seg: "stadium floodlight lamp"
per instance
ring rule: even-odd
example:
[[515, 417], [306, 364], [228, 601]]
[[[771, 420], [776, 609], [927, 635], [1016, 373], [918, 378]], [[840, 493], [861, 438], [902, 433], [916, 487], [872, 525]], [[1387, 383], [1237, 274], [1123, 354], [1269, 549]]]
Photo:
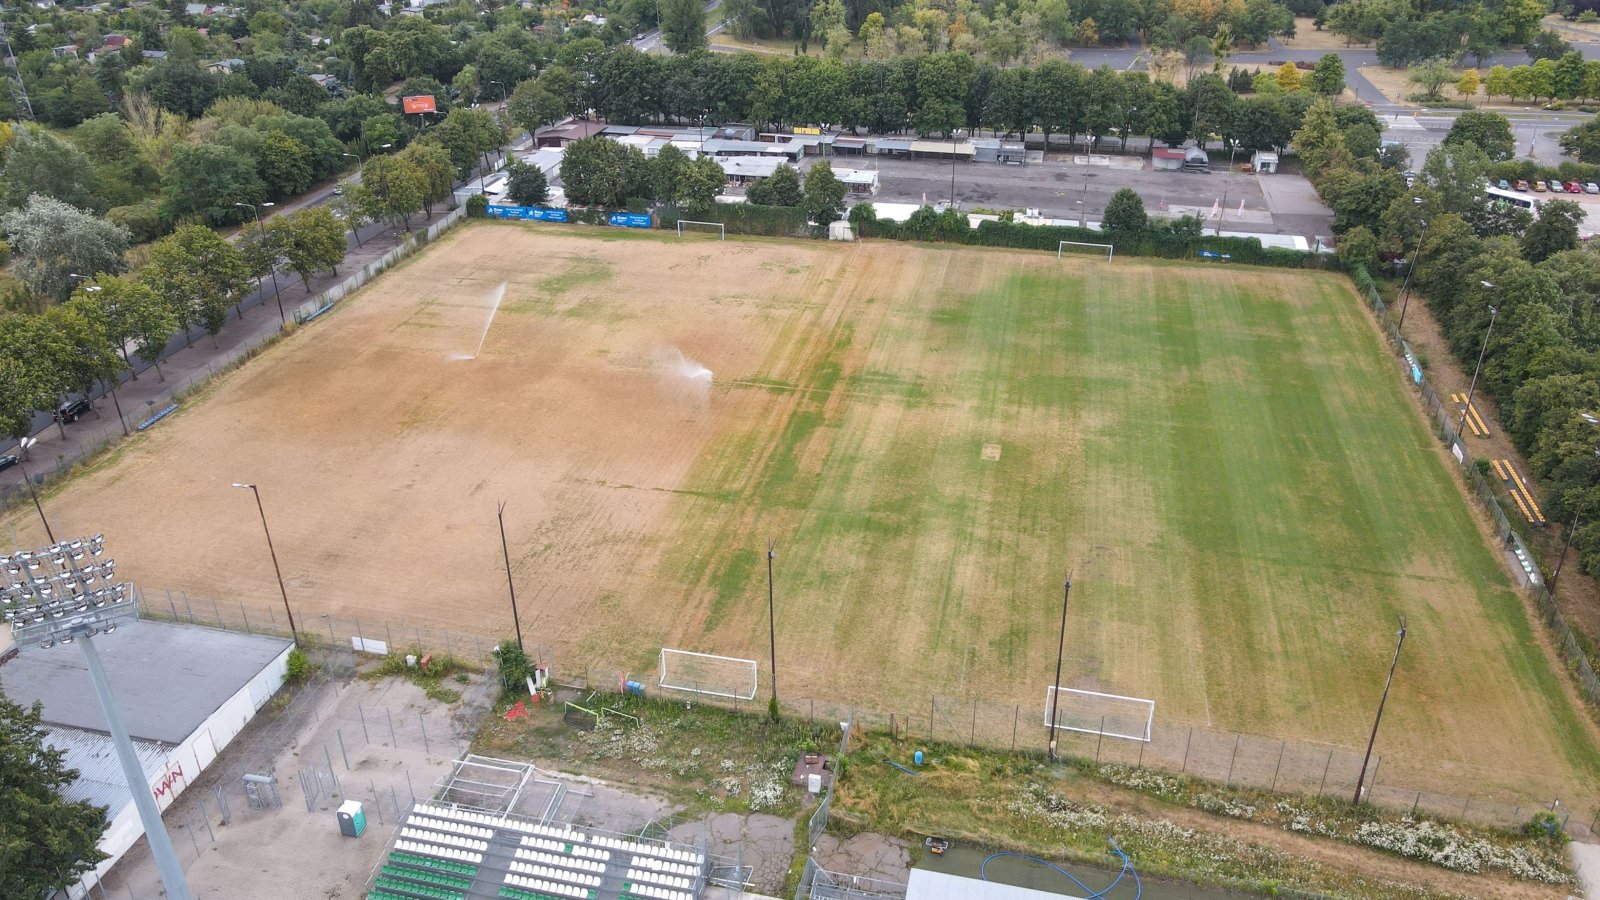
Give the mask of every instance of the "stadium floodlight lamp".
[[[7, 577], [0, 589], [0, 613], [10, 625], [14, 642], [20, 650], [46, 649], [75, 643], [81, 648], [90, 680], [107, 721], [108, 730], [167, 897], [171, 900], [194, 900], [151, 791], [134, 787], [147, 779], [112, 695], [110, 684], [92, 640], [96, 634], [114, 634], [120, 622], [137, 617], [137, 595], [129, 583], [114, 583], [115, 560], [78, 566], [86, 552], [98, 558], [104, 551], [103, 534], [0, 557], [0, 569]], [[100, 586], [90, 590], [98, 578]]]

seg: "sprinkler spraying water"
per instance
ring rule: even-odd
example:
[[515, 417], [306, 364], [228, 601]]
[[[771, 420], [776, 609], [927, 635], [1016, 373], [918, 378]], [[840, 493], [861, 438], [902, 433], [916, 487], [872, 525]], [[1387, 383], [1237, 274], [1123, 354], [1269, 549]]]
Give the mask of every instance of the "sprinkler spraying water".
[[494, 319], [506, 291], [507, 282], [503, 282], [492, 291], [488, 317], [485, 322], [479, 341], [475, 349], [471, 354], [461, 353], [452, 354], [448, 359], [455, 360], [475, 360], [481, 352]]
[[674, 373], [682, 377], [695, 381], [702, 380], [709, 384], [713, 378], [713, 372], [704, 366], [685, 357], [680, 350], [674, 349], [675, 361], [672, 366]]

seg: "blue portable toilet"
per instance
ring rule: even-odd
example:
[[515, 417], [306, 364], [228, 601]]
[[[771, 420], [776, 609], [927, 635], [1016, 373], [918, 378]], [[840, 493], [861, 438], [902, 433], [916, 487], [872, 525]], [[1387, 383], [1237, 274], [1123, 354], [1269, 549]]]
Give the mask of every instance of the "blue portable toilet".
[[361, 802], [352, 800], [342, 803], [337, 812], [340, 831], [343, 836], [352, 837], [358, 837], [364, 832], [366, 825], [364, 810]]

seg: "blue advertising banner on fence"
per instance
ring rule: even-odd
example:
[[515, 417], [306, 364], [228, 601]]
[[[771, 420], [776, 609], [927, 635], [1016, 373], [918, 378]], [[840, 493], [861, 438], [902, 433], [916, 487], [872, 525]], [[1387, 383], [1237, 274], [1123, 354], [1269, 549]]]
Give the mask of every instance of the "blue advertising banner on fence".
[[652, 224], [651, 216], [647, 213], [612, 213], [609, 217], [609, 224], [613, 226], [641, 228], [650, 228]]
[[561, 222], [568, 221], [566, 210], [545, 208], [503, 205], [491, 205], [486, 206], [487, 215], [491, 217], [505, 219], [530, 220]]

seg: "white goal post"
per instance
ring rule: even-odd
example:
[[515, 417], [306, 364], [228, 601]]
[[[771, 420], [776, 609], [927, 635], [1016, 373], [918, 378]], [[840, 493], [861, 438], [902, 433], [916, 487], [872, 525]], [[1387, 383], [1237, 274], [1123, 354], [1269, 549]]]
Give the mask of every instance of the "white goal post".
[[1151, 739], [1155, 706], [1155, 700], [1051, 686], [1047, 687], [1043, 721], [1046, 728], [1105, 736], [1148, 743]]
[[667, 689], [730, 699], [751, 700], [756, 696], [758, 689], [758, 663], [754, 660], [721, 656], [667, 648], [661, 648], [658, 686]]
[[1103, 249], [1106, 253], [1108, 262], [1112, 261], [1114, 256], [1114, 248], [1113, 244], [1067, 241], [1060, 241], [1058, 245], [1058, 259], [1063, 257], [1068, 247], [1094, 248], [1097, 256], [1098, 251]]
[[725, 223], [703, 221], [685, 220], [679, 219], [676, 224], [677, 233], [679, 237], [685, 236], [685, 225], [704, 226], [707, 228], [715, 228], [717, 232], [719, 240], [725, 240]]

